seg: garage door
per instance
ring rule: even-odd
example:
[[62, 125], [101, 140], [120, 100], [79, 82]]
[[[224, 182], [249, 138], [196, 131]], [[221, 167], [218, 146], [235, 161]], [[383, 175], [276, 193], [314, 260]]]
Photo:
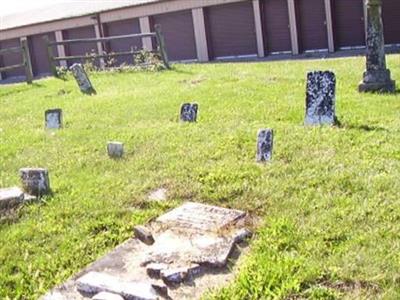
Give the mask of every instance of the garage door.
[[361, 46], [365, 46], [365, 28], [363, 6], [363, 0], [333, 0], [333, 19], [335, 40], [335, 44], [336, 48], [356, 47]]
[[[84, 55], [89, 54], [93, 52], [97, 53], [97, 43], [75, 43], [73, 44], [66, 45], [65, 50], [67, 56]], [[95, 38], [95, 33], [94, 26], [87, 26], [85, 27], [81, 27], [65, 30], [63, 32], [63, 40], [70, 39], [93, 38]], [[81, 62], [78, 60], [69, 60], [68, 63], [69, 66], [76, 62]]]
[[400, 0], [383, 0], [383, 18], [384, 26], [385, 44], [400, 44]]
[[296, 2], [297, 24], [297, 28], [299, 37], [299, 46], [302, 51], [313, 50], [328, 49], [328, 42], [326, 22], [326, 17], [324, 1], [320, 0], [297, 0]]
[[291, 52], [291, 41], [290, 32], [289, 17], [288, 10], [287, 1], [277, 0], [265, 0], [260, 2], [262, 7], [261, 6], [263, 24], [263, 28], [265, 45], [265, 49], [266, 53]]
[[161, 29], [165, 40], [166, 48], [169, 59], [174, 61], [185, 60], [192, 60], [197, 58], [196, 46], [195, 41], [192, 14], [190, 10], [181, 11], [172, 13], [156, 15], [151, 18], [151, 24], [154, 31], [154, 25], [158, 24], [161, 25]]
[[[108, 23], [104, 25], [105, 35], [108, 36], [113, 36], [133, 34], [138, 34], [141, 32], [140, 28], [139, 19], [130, 19], [126, 20]], [[130, 51], [131, 48], [136, 49], [142, 49], [142, 42], [140, 38], [132, 38], [130, 39], [123, 39], [110, 41], [107, 46], [107, 52], [111, 52]], [[123, 56], [115, 58], [117, 66], [123, 63], [132, 64], [132, 56]]]
[[252, 2], [247, 1], [231, 4], [214, 6], [206, 8], [206, 18], [208, 41], [210, 56], [214, 58], [257, 54], [257, 48], [253, 9]]
[[[47, 49], [46, 44], [43, 38], [46, 35], [49, 37], [49, 40], [54, 41], [55, 39], [55, 33], [45, 33], [45, 34], [35, 35], [29, 37], [28, 39], [31, 59], [32, 64], [32, 68], [34, 76], [47, 75], [51, 73], [49, 61], [48, 62]], [[54, 55], [57, 55], [56, 47], [53, 51]]]
[[[23, 63], [22, 62], [22, 55], [19, 53], [8, 53], [1, 55], [1, 62], [2, 66], [9, 66], [19, 64]], [[18, 68], [18, 69], [2, 72], [2, 77], [3, 79], [12, 77], [21, 76], [25, 76], [25, 72], [24, 68]], [[10, 48], [15, 47], [19, 47], [20, 43], [19, 39], [12, 39], [10, 40], [5, 40], [0, 42], [0, 49]]]

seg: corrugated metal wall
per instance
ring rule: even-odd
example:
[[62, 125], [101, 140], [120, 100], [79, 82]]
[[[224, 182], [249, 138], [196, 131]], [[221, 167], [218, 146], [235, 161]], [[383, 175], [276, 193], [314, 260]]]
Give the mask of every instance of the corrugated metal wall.
[[[65, 51], [67, 56], [84, 55], [89, 54], [93, 52], [97, 53], [97, 43], [76, 43], [67, 45], [66, 44]], [[65, 30], [63, 32], [63, 40], [71, 39], [90, 38], [95, 38], [95, 33], [94, 26], [84, 26], [86, 27], [81, 27]], [[69, 66], [76, 62], [82, 62], [78, 60], [68, 60], [68, 66]]]
[[191, 10], [183, 10], [185, 11], [156, 15], [151, 17], [151, 22], [154, 31], [154, 25], [159, 24], [161, 25], [161, 30], [164, 36], [168, 56], [170, 60], [193, 60], [197, 58], [196, 46], [195, 42], [193, 22]]
[[[47, 50], [46, 44], [43, 38], [46, 34], [48, 36], [50, 41], [55, 41], [55, 36], [54, 32], [50, 32], [52, 33], [48, 33], [30, 36], [28, 39], [30, 53], [32, 66], [32, 69], [34, 76], [47, 75], [51, 73], [50, 66], [48, 59]], [[58, 55], [56, 47], [54, 47], [53, 51], [54, 55]]]
[[[104, 31], [106, 36], [113, 36], [133, 34], [137, 34], [141, 32], [140, 28], [139, 19], [128, 19], [130, 20], [125, 20], [114, 22], [104, 24]], [[113, 52], [128, 51], [132, 49], [136, 49], [137, 50], [142, 48], [142, 42], [140, 38], [136, 38], [132, 39], [126, 39], [114, 40], [107, 43], [106, 52]], [[120, 65], [123, 63], [128, 64], [132, 64], [133, 60], [131, 56], [115, 57], [116, 65]]]
[[207, 7], [206, 10], [206, 19], [210, 56], [214, 58], [245, 55], [253, 55], [257, 54], [257, 47], [253, 9], [251, 0], [237, 3]]
[[333, 0], [333, 6], [332, 4], [333, 14], [333, 25], [335, 38], [335, 42], [336, 48], [350, 47], [361, 46], [365, 46], [365, 26], [363, 6], [363, 0]]
[[297, 23], [297, 27], [299, 39], [299, 46], [301, 51], [314, 50], [324, 49], [328, 50], [328, 38], [326, 24], [326, 18], [324, 1], [320, 0], [297, 0], [296, 3]]
[[291, 52], [291, 42], [289, 22], [288, 7], [287, 1], [277, 0], [262, 0], [261, 3], [262, 19], [264, 35], [265, 49], [266, 53]]
[[385, 44], [400, 44], [400, 0], [383, 0], [383, 18], [384, 26]]
[[[9, 66], [19, 64], [21, 64], [23, 59], [22, 60], [22, 55], [19, 53], [8, 53], [0, 56], [2, 56], [2, 66]], [[0, 42], [0, 49], [2, 49], [16, 47], [20, 46], [20, 40], [18, 39], [12, 39], [10, 40], [5, 40]], [[11, 70], [6, 72], [2, 72], [3, 79], [4, 78], [6, 78], [18, 76], [25, 76], [25, 72], [24, 68], [18, 68], [20, 69]]]

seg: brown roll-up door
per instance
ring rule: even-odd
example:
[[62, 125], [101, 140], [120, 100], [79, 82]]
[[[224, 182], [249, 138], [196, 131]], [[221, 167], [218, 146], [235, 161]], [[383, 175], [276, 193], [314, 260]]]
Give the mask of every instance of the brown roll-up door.
[[[2, 61], [2, 66], [8, 66], [20, 64], [23, 62], [22, 55], [19, 53], [7, 53], [1, 55]], [[25, 72], [24, 68], [18, 68], [18, 69], [2, 72], [3, 79], [13, 77], [25, 76]], [[10, 48], [15, 47], [19, 47], [20, 45], [20, 40], [18, 39], [12, 39], [8, 40], [4, 40], [0, 42], [0, 49]]]
[[385, 42], [387, 44], [400, 44], [400, 0], [383, 0], [383, 10], [382, 8], [384, 28]]
[[189, 10], [151, 16], [151, 24], [154, 31], [154, 25], [158, 24], [161, 25], [161, 30], [163, 34], [169, 59], [173, 61], [186, 60], [192, 60], [197, 58], [196, 48], [192, 15], [191, 10]]
[[[128, 19], [130, 20], [125, 20], [108, 23], [104, 24], [105, 36], [113, 36], [133, 34], [138, 34], [141, 32], [140, 28], [139, 19]], [[131, 49], [138, 50], [142, 49], [142, 42], [141, 38], [132, 38], [128, 39], [121, 39], [110, 41], [107, 46], [107, 52], [113, 52], [130, 51]], [[115, 58], [117, 66], [123, 63], [129, 64], [133, 64], [133, 60], [131, 56], [121, 56]]]
[[334, 29], [335, 44], [337, 48], [350, 47], [365, 46], [365, 25], [364, 21], [363, 0], [333, 0], [332, 10]]
[[299, 45], [302, 51], [313, 50], [328, 49], [328, 41], [326, 23], [326, 17], [324, 1], [322, 0], [298, 0], [294, 3], [296, 3], [297, 26]]
[[[33, 74], [36, 76], [47, 75], [51, 73], [50, 65], [48, 60], [47, 49], [46, 44], [43, 38], [47, 35], [50, 41], [55, 41], [55, 36], [54, 32], [50, 32], [52, 33], [48, 33], [30, 36], [28, 39], [32, 66]], [[53, 47], [53, 54], [58, 56], [56, 47]]]
[[[73, 43], [65, 46], [66, 56], [84, 55], [92, 53], [97, 53], [97, 43]], [[74, 39], [95, 38], [95, 33], [94, 26], [84, 26], [86, 27], [81, 27], [65, 30], [63, 32], [63, 39], [65, 40]], [[76, 62], [85, 62], [82, 60], [68, 60], [68, 66], [69, 66]]]
[[268, 53], [291, 52], [291, 44], [290, 29], [289, 20], [288, 5], [286, 0], [264, 0], [260, 2], [261, 6], [265, 47], [266, 52]]
[[207, 7], [206, 10], [206, 22], [208, 38], [208, 43], [210, 55], [212, 58], [257, 54], [257, 47], [253, 9], [251, 1]]

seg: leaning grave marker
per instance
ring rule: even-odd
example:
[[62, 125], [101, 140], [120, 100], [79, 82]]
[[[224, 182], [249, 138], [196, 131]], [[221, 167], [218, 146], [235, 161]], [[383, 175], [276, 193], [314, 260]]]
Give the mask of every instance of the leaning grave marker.
[[91, 95], [92, 94], [96, 94], [96, 91], [93, 86], [87, 74], [82, 65], [83, 64], [75, 63], [70, 68], [71, 71], [80, 89], [83, 93]]
[[[95, 293], [104, 292], [116, 293], [127, 299], [166, 299], [167, 295], [173, 299], [188, 298], [199, 298], [206, 289], [220, 286], [221, 282], [225, 282], [234, 276], [225, 270], [228, 260], [235, 248], [235, 245], [250, 235], [244, 224], [247, 216], [246, 212], [197, 203], [189, 202], [161, 216], [146, 226], [154, 238], [154, 243], [148, 245], [135, 238], [130, 239], [102, 258], [92, 264], [62, 285], [49, 292], [43, 299], [49, 300], [59, 299], [87, 299]], [[143, 286], [143, 292], [133, 288], [128, 291], [127, 286], [135, 287]]]
[[334, 125], [336, 121], [335, 106], [336, 78], [334, 73], [330, 71], [314, 71], [307, 74], [306, 103], [305, 125]]

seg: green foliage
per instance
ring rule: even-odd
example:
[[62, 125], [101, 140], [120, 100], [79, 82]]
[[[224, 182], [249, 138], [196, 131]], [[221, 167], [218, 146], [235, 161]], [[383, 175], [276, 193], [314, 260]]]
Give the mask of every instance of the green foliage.
[[[0, 86], [0, 187], [19, 185], [18, 169], [27, 166], [48, 167], [54, 195], [38, 203], [26, 205], [0, 222], [0, 299], [36, 299], [55, 285], [60, 283], [131, 236], [133, 226], [147, 221], [186, 200], [198, 201], [246, 210], [261, 221], [234, 282], [226, 288], [209, 293], [206, 297], [217, 299], [394, 299], [399, 298], [400, 245], [398, 235], [400, 231], [400, 117], [400, 95], [359, 94], [356, 89], [365, 65], [363, 58], [277, 62], [175, 65], [173, 71], [121, 73], [93, 72], [90, 78], [97, 91], [96, 97], [83, 95], [69, 75], [66, 80], [44, 79], [29, 85]], [[315, 69], [331, 69], [338, 75], [337, 110], [341, 127], [303, 127], [306, 71]], [[255, 145], [257, 130], [266, 126], [275, 130], [275, 146], [272, 162], [264, 165], [255, 164]], [[44, 110], [56, 107], [63, 108], [65, 128], [59, 131], [44, 131]], [[182, 124], [177, 120], [181, 102], [194, 101], [200, 103], [198, 124]], [[106, 153], [106, 143], [110, 140], [123, 140], [127, 154], [122, 160], [109, 160]], [[153, 204], [146, 201], [149, 192], [160, 187], [168, 188], [170, 200], [164, 204]], [[387, 58], [394, 78], [400, 79], [399, 55], [394, 55]]]

